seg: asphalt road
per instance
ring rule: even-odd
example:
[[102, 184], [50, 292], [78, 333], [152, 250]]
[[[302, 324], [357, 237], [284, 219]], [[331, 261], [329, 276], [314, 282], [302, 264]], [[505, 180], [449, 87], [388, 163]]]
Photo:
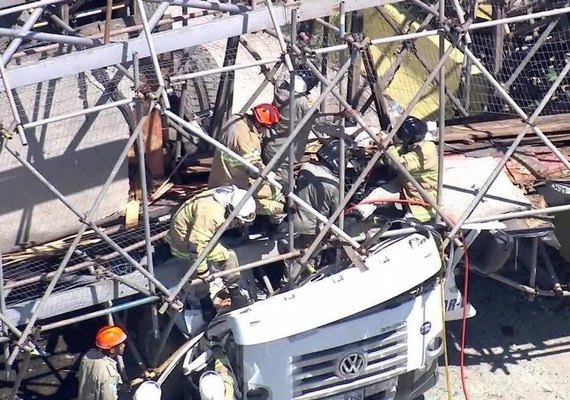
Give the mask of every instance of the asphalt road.
[[[465, 380], [468, 398], [472, 400], [492, 400], [497, 399], [520, 400], [561, 400], [570, 399], [570, 308], [562, 307], [559, 299], [538, 299], [531, 301], [519, 292], [490, 279], [471, 274], [470, 301], [476, 308], [479, 314], [468, 320], [467, 328], [465, 358]], [[426, 394], [425, 400], [464, 399], [460, 378], [459, 347], [461, 332], [461, 325], [459, 321], [448, 324], [448, 335], [450, 396], [448, 398], [444, 367], [440, 367], [440, 379], [436, 387]]]

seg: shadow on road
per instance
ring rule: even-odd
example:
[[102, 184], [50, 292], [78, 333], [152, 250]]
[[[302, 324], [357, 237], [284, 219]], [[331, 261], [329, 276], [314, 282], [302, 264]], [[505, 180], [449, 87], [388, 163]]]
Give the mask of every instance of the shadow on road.
[[[467, 321], [465, 365], [491, 364], [492, 372], [500, 370], [509, 375], [509, 366], [517, 364], [521, 361], [557, 355], [570, 360], [570, 310], [566, 307], [561, 307], [563, 300], [556, 298], [539, 298], [529, 301], [529, 297], [496, 281], [471, 273], [470, 277], [469, 300], [477, 310], [477, 315]], [[447, 325], [447, 333], [450, 365], [459, 365], [459, 347], [461, 336], [461, 321], [453, 321]]]

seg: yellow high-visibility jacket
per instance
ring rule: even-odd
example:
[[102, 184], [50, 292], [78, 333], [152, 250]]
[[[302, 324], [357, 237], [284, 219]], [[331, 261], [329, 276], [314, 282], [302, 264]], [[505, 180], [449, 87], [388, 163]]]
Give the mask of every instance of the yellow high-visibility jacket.
[[[222, 130], [219, 140], [225, 146], [261, 169], [265, 167], [261, 157], [261, 141], [260, 134], [254, 124], [244, 115], [234, 115], [227, 121]], [[209, 189], [229, 185], [234, 185], [241, 189], [247, 190], [252, 185], [253, 181], [246, 166], [218, 148], [215, 153], [208, 183]], [[263, 183], [254, 195], [258, 204], [258, 214], [273, 215], [283, 213], [284, 195], [278, 190], [267, 183]]]
[[[172, 219], [168, 233], [165, 239], [170, 244], [172, 255], [183, 258], [195, 258], [202, 252], [219, 228], [225, 222], [225, 209], [219, 202], [214, 199], [213, 194], [215, 190], [208, 190], [188, 200], [177, 210]], [[230, 256], [228, 250], [218, 242], [198, 268], [198, 274], [208, 271], [207, 262], [222, 262], [228, 260]]]
[[[400, 155], [401, 146], [390, 147], [388, 151], [399, 159], [402, 164], [426, 191], [435, 199], [437, 195], [438, 161], [438, 155], [435, 143], [428, 141], [421, 141], [411, 146], [406, 153]], [[434, 210], [430, 207], [428, 208], [418, 205], [410, 205], [413, 216], [423, 222], [430, 221], [435, 215]], [[415, 187], [409, 182], [402, 177], [401, 182], [403, 189], [404, 195], [407, 199], [425, 202]]]
[[[260, 135], [253, 123], [246, 116], [240, 115], [233, 115], [226, 123], [222, 129], [219, 140], [220, 142], [252, 164], [261, 164], [261, 144]], [[247, 168], [241, 163], [222, 151], [216, 149], [210, 174], [208, 183], [210, 188], [235, 184], [238, 188], [247, 189], [250, 185], [250, 175]]]

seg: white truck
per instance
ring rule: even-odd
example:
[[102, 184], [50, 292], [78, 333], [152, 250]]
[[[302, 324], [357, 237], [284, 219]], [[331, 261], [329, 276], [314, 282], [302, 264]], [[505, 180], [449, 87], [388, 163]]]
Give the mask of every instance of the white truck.
[[[441, 251], [431, 234], [416, 233], [378, 242], [369, 249], [369, 255], [360, 267], [352, 265], [339, 272], [232, 312], [214, 320], [203, 335], [220, 342], [231, 368], [239, 398], [250, 399], [298, 400], [321, 399], [348, 400], [381, 399], [416, 399], [433, 386], [437, 379], [437, 359], [443, 348], [443, 307]], [[208, 346], [195, 346], [185, 355], [184, 372], [198, 386], [212, 352]], [[201, 327], [194, 322], [188, 336], [196, 336]]]

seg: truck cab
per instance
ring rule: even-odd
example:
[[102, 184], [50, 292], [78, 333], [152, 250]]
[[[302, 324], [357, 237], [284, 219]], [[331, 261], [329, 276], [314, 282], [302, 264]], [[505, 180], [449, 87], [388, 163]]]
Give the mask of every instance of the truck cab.
[[[215, 319], [205, 330], [204, 336], [221, 344], [230, 366], [237, 390], [245, 399], [293, 399], [298, 400], [321, 399], [347, 400], [380, 399], [415, 399], [432, 387], [437, 379], [437, 359], [443, 348], [442, 265], [440, 251], [432, 234], [415, 234], [386, 240], [372, 246], [363, 266], [358, 267], [352, 264], [338, 272], [258, 302]], [[212, 355], [207, 346], [197, 346], [185, 356], [184, 372], [195, 384], [207, 368], [197, 366], [196, 359]]]

